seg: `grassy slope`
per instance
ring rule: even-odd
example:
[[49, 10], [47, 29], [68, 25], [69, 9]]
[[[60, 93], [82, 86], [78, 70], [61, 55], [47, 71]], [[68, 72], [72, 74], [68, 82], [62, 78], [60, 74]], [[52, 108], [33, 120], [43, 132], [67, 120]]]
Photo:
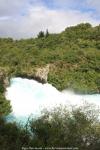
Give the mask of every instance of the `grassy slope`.
[[34, 68], [39, 66], [43, 66], [49, 63], [53, 64], [50, 71], [48, 79], [48, 82], [51, 83], [60, 90], [62, 90], [66, 88], [73, 89], [77, 92], [86, 93], [99, 93], [100, 91], [100, 26], [95, 27], [91, 27], [91, 25], [89, 24], [81, 24], [74, 27], [66, 28], [65, 31], [59, 34], [51, 34], [47, 37], [39, 38], [33, 38], [25, 40], [17, 40], [15, 41], [9, 38], [7, 39], [0, 39], [0, 67], [5, 68], [3, 69], [7, 70], [9, 75], [13, 74], [18, 75], [23, 74], [23, 72], [30, 73], [34, 73]]

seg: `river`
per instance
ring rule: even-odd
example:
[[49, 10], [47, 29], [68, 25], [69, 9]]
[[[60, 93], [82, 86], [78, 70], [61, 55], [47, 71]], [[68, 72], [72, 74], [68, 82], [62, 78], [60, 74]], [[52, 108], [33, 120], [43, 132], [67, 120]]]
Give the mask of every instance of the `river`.
[[37, 81], [33, 80], [26, 79], [20, 78], [12, 78], [10, 82], [10, 86], [8, 88], [7, 86], [6, 98], [10, 100], [11, 101], [12, 109], [12, 116], [17, 117], [15, 118], [20, 118], [20, 120], [23, 118], [28, 117], [31, 115], [36, 116], [40, 115], [42, 109], [43, 110], [44, 108], [49, 109], [51, 109], [60, 105], [65, 105], [69, 107], [72, 105], [78, 107], [82, 105], [87, 102], [88, 103], [96, 105], [100, 107], [100, 94], [86, 95], [78, 95], [71, 91], [65, 90], [61, 92], [59, 91], [54, 87], [50, 84], [47, 83], [45, 84], [38, 83]]

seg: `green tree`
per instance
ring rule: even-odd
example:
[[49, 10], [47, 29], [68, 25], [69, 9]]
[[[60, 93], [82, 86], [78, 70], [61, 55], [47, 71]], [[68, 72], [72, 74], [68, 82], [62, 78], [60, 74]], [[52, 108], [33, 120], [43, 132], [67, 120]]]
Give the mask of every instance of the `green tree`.
[[4, 116], [9, 114], [11, 111], [10, 101], [6, 100], [4, 96], [1, 94], [0, 95], [0, 116]]
[[45, 35], [43, 31], [40, 31], [38, 35], [38, 38], [43, 38]]
[[47, 28], [46, 32], [45, 37], [48, 37], [49, 36], [49, 32]]
[[50, 111], [45, 110], [42, 112], [42, 116], [41, 116], [30, 121], [28, 120], [27, 124], [25, 126], [21, 126], [21, 125], [14, 122], [9, 123], [1, 117], [0, 118], [0, 150], [19, 150], [23, 147], [27, 147], [25, 148], [32, 147], [42, 147], [43, 149], [48, 147], [52, 147], [75, 148], [75, 147], [81, 150], [99, 150], [100, 146], [100, 125], [99, 112], [100, 110], [91, 105], [84, 105], [83, 107], [77, 108], [72, 107], [70, 110], [66, 107], [59, 107], [54, 109]]
[[71, 113], [66, 107], [64, 109], [63, 107], [57, 108], [50, 112], [48, 111], [44, 111], [43, 116], [31, 122], [31, 131], [33, 134], [33, 145], [37, 146], [46, 147], [71, 147], [76, 147], [82, 150], [99, 150], [100, 144], [100, 119], [98, 122], [98, 116], [97, 114], [98, 110], [93, 109], [94, 105], [93, 107], [87, 106], [83, 108], [78, 108], [72, 109]]
[[31, 140], [30, 139], [29, 133], [27, 132], [26, 128], [23, 127], [15, 122], [13, 123], [8, 123], [2, 118], [0, 118], [0, 150], [21, 150], [23, 146], [24, 147], [28, 147], [30, 143]]

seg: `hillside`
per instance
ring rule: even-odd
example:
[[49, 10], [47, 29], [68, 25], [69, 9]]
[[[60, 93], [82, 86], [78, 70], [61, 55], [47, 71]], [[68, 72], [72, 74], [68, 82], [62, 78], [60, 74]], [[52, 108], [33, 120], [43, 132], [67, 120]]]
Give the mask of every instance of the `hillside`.
[[76, 26], [66, 28], [62, 33], [58, 34], [49, 34], [49, 32], [47, 36], [38, 36], [37, 38], [14, 40], [10, 38], [4, 39], [6, 38], [0, 38], [0, 72], [4, 72], [5, 76], [11, 77], [12, 76], [26, 76], [28, 77], [29, 75], [34, 76], [36, 68], [44, 67], [48, 64], [50, 64], [51, 65], [50, 70], [48, 76], [48, 82], [55, 86], [56, 88], [60, 90], [67, 89], [72, 89], [76, 92], [81, 93], [100, 93], [100, 25], [95, 27], [93, 27], [88, 23], [84, 24], [80, 24]]

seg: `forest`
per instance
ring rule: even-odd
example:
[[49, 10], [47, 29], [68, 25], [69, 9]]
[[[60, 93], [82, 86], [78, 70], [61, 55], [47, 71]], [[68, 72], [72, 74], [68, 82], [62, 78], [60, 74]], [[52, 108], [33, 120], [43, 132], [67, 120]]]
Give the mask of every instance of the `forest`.
[[9, 79], [13, 77], [22, 76], [34, 75], [36, 68], [45, 66], [50, 63], [51, 65], [50, 71], [48, 77], [48, 82], [54, 86], [61, 91], [65, 89], [69, 89], [74, 91], [77, 93], [88, 94], [100, 93], [100, 25], [93, 27], [88, 23], [83, 23], [76, 26], [68, 27], [62, 32], [58, 34], [51, 34], [48, 30], [44, 31], [40, 31], [36, 38], [24, 39], [17, 40], [10, 38], [0, 38], [0, 150], [19, 150], [25, 147], [42, 147], [43, 150], [47, 147], [70, 147], [77, 148], [81, 150], [99, 150], [100, 146], [100, 120], [98, 120], [98, 116], [99, 110], [94, 107], [90, 106], [83, 106], [85, 108], [73, 109], [70, 113], [67, 108], [60, 108], [52, 110], [52, 112], [44, 111], [42, 117], [31, 120], [28, 120], [27, 125], [23, 126], [15, 122], [12, 123], [6, 122], [6, 117], [12, 110], [11, 106], [9, 101], [5, 99], [5, 91], [6, 89], [4, 81], [5, 77]]
[[4, 70], [9, 77], [14, 76], [19, 76], [25, 74], [34, 74], [36, 66], [37, 67], [45, 66], [47, 64], [51, 64], [52, 66], [50, 70], [48, 78], [48, 82], [52, 84], [54, 86], [59, 90], [68, 89], [72, 89], [76, 92], [85, 93], [92, 93], [90, 94], [96, 93], [100, 93], [100, 25], [93, 27], [88, 23], [84, 24], [80, 24], [76, 26], [66, 28], [62, 33], [58, 34], [50, 34], [47, 29], [46, 34], [42, 31], [40, 31], [39, 35], [35, 38], [28, 39], [14, 40], [10, 38], [5, 39], [1, 38], [0, 39], [0, 70]]

